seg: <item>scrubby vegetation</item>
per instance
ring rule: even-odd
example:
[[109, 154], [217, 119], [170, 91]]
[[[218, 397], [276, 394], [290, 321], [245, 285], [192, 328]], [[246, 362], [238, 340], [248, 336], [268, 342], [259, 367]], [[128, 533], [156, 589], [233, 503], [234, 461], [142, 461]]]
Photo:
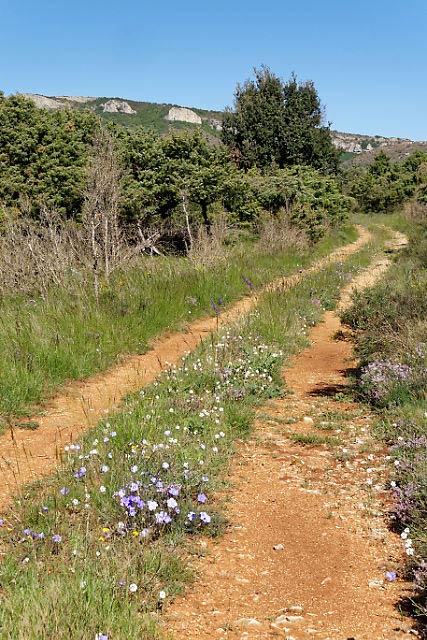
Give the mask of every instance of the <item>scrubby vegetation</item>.
[[402, 162], [392, 162], [386, 153], [382, 152], [377, 155], [373, 163], [366, 168], [360, 167], [355, 167], [344, 172], [344, 178], [349, 195], [354, 197], [361, 211], [369, 214], [374, 213], [383, 213], [395, 211], [409, 201], [425, 203], [427, 199], [427, 154], [417, 150]]
[[[87, 174], [90, 158], [97, 154], [101, 156], [101, 165], [105, 166], [102, 156], [105, 147], [96, 142], [101, 137], [110, 136], [110, 164], [116, 176], [118, 220], [123, 227], [136, 222], [146, 234], [153, 226], [165, 242], [179, 248], [191, 244], [193, 226], [202, 223], [209, 227], [218, 211], [225, 211], [231, 221], [256, 225], [264, 204], [257, 198], [259, 183], [263, 175], [275, 174], [276, 190], [291, 203], [295, 199], [299, 208], [305, 210], [307, 219], [317, 214], [320, 207], [328, 225], [336, 223], [336, 200], [340, 190], [336, 187], [331, 207], [327, 198], [318, 198], [316, 191], [328, 191], [334, 178], [325, 178], [323, 168], [311, 153], [289, 155], [285, 165], [305, 165], [317, 168], [306, 174], [302, 170], [299, 175], [300, 184], [309, 188], [301, 199], [284, 173], [282, 182], [274, 166], [274, 153], [267, 159], [251, 161], [250, 165], [257, 178], [257, 189], [252, 188], [252, 176], [241, 170], [225, 146], [210, 144], [201, 132], [174, 132], [167, 136], [160, 136], [141, 127], [129, 130], [114, 124], [100, 135], [101, 124], [94, 113], [68, 110], [50, 112], [39, 109], [30, 101], [18, 96], [0, 98], [0, 211], [7, 217], [25, 216], [40, 219], [45, 210], [54, 211], [78, 225], [81, 221], [83, 207], [87, 193]], [[319, 116], [314, 117], [310, 110], [294, 107], [298, 112], [298, 131], [293, 132], [292, 139], [306, 149], [305, 137], [308, 126], [312, 137], [319, 129]], [[304, 94], [309, 86], [295, 85], [295, 95]], [[349, 201], [343, 197], [340, 204], [344, 215], [349, 209]], [[306, 216], [297, 215], [297, 222], [303, 228]], [[318, 183], [313, 192], [310, 186], [314, 179]], [[316, 92], [310, 84], [310, 92]]]
[[391, 515], [393, 524], [400, 532], [408, 559], [406, 573], [413, 579], [419, 595], [412, 600], [412, 608], [420, 622], [421, 628], [425, 631], [427, 583], [427, 540], [425, 526], [427, 515], [426, 470], [427, 466], [427, 300], [426, 296], [427, 278], [427, 208], [413, 202], [408, 209], [411, 215], [404, 226], [409, 238], [409, 246], [398, 254], [392, 267], [382, 282], [370, 290], [356, 296], [353, 307], [344, 313], [343, 320], [355, 330], [356, 352], [360, 360], [358, 391], [364, 400], [378, 408], [380, 419], [377, 434], [390, 446], [390, 486], [394, 501]]

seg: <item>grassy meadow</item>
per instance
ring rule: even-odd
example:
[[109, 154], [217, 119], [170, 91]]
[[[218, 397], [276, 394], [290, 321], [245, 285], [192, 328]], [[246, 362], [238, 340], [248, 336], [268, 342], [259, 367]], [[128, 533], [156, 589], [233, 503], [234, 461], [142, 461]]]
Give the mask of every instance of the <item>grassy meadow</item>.
[[212, 303], [222, 308], [252, 291], [243, 278], [247, 278], [257, 288], [277, 277], [285, 275], [329, 252], [333, 247], [355, 240], [355, 229], [349, 226], [332, 233], [313, 248], [290, 247], [286, 250], [270, 251], [251, 241], [227, 249], [223, 256], [206, 264], [175, 256], [142, 257], [138, 265], [118, 271], [108, 284], [102, 285], [98, 301], [90, 281], [77, 278], [60, 287], [52, 286], [45, 295], [3, 295], [0, 299], [0, 348], [2, 355], [2, 366], [0, 372], [0, 419], [5, 423], [14, 416], [30, 413], [65, 381], [85, 378], [112, 365], [125, 354], [146, 352], [151, 339], [163, 332], [183, 328], [187, 322], [213, 312]]

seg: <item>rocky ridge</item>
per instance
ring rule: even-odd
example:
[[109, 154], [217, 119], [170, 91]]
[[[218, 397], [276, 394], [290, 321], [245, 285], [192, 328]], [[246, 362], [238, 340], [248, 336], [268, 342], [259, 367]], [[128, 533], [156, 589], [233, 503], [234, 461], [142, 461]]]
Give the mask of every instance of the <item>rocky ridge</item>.
[[370, 136], [359, 134], [355, 134], [332, 131], [332, 139], [335, 146], [345, 152], [359, 154], [365, 152], [369, 152], [379, 148], [397, 144], [413, 144], [412, 140], [406, 138], [375, 136]]

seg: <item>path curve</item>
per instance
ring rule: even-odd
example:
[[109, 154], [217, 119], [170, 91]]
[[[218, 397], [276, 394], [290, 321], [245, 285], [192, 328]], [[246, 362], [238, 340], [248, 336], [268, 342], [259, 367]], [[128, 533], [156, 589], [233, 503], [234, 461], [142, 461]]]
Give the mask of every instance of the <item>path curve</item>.
[[[350, 341], [332, 339], [341, 326], [336, 312], [326, 312], [322, 323], [310, 332], [311, 346], [295, 357], [284, 373], [287, 385], [294, 393], [284, 399], [270, 402], [262, 409], [251, 439], [240, 443], [232, 467], [228, 514], [231, 527], [218, 542], [200, 542], [208, 554], [194, 564], [200, 577], [186, 595], [171, 605], [165, 613], [164, 626], [176, 640], [217, 638], [221, 640], [280, 638], [295, 640], [318, 638], [325, 640], [391, 640], [408, 637], [410, 623], [399, 615], [395, 605], [401, 596], [410, 594], [409, 586], [400, 581], [387, 581], [386, 571], [397, 571], [403, 554], [402, 541], [385, 526], [383, 501], [388, 499], [384, 488], [385, 454], [368, 435], [373, 416], [366, 408], [344, 400], [338, 401], [346, 386], [345, 368], [349, 365], [352, 350]], [[349, 305], [352, 291], [373, 285], [389, 266], [389, 259], [385, 256], [378, 259], [341, 293], [340, 308]], [[295, 438], [327, 438], [341, 439], [341, 444], [306, 446], [295, 443]], [[407, 243], [404, 236], [396, 234], [392, 244], [395, 249]]]
[[[38, 423], [39, 427], [35, 431], [11, 428], [0, 436], [0, 470], [2, 482], [0, 488], [0, 508], [6, 507], [14, 495], [20, 495], [24, 486], [30, 482], [52, 472], [60, 459], [60, 454], [65, 445], [76, 440], [84, 431], [93, 426], [108, 412], [116, 410], [124, 396], [149, 384], [170, 364], [177, 364], [185, 353], [193, 350], [211, 332], [235, 320], [255, 306], [258, 298], [258, 294], [239, 300], [217, 318], [204, 318], [188, 325], [187, 329], [151, 342], [151, 349], [146, 354], [128, 357], [120, 364], [82, 382], [74, 382], [62, 388], [60, 394], [48, 402], [45, 414], [28, 419]], [[357, 251], [370, 240], [371, 235], [365, 228], [358, 226], [359, 237], [356, 241], [335, 250], [309, 267], [294, 275], [278, 279], [266, 286], [264, 290], [293, 287], [306, 275], [320, 270], [330, 263], [346, 259], [351, 254]]]

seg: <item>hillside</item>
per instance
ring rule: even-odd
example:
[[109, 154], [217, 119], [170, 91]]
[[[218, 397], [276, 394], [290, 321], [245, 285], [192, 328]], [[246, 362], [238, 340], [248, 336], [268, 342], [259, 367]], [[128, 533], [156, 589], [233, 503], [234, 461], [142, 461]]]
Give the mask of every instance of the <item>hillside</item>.
[[377, 154], [384, 150], [388, 154], [393, 161], [400, 161], [405, 159], [411, 153], [417, 150], [427, 152], [427, 142], [419, 141], [414, 141], [405, 138], [376, 136], [370, 136], [359, 134], [344, 133], [336, 131], [332, 131], [333, 141], [336, 147], [342, 150], [342, 160], [346, 165], [363, 164], [370, 164]]
[[171, 127], [177, 129], [200, 127], [211, 137], [218, 138], [221, 127], [222, 113], [217, 111], [194, 108], [190, 109], [171, 104], [164, 104], [127, 100], [120, 98], [100, 97], [62, 96], [45, 96], [38, 94], [22, 94], [34, 101], [39, 108], [56, 109], [71, 108], [80, 110], [87, 109], [98, 114], [106, 120], [113, 121], [128, 127], [143, 126], [162, 134], [167, 133]]
[[[200, 127], [213, 142], [220, 137], [222, 115], [221, 111], [182, 107], [172, 104], [163, 104], [107, 97], [57, 96], [46, 96], [39, 94], [22, 94], [34, 101], [38, 107], [48, 109], [58, 109], [71, 108], [81, 110], [88, 109], [98, 114], [106, 120], [116, 122], [128, 127], [143, 126], [164, 135], [171, 129], [180, 129]], [[372, 136], [332, 131], [333, 144], [342, 151], [341, 160], [346, 164], [369, 164], [379, 151], [385, 150], [394, 161], [402, 160], [412, 152], [418, 150], [427, 151], [427, 142], [415, 142], [409, 139], [396, 137]]]
[[378, 145], [371, 150], [355, 153], [343, 152], [341, 159], [345, 165], [365, 165], [370, 164], [381, 151], [385, 151], [393, 162], [398, 162], [403, 160], [415, 151], [420, 151], [427, 152], [427, 141], [415, 141], [393, 138], [385, 139], [387, 142]]

